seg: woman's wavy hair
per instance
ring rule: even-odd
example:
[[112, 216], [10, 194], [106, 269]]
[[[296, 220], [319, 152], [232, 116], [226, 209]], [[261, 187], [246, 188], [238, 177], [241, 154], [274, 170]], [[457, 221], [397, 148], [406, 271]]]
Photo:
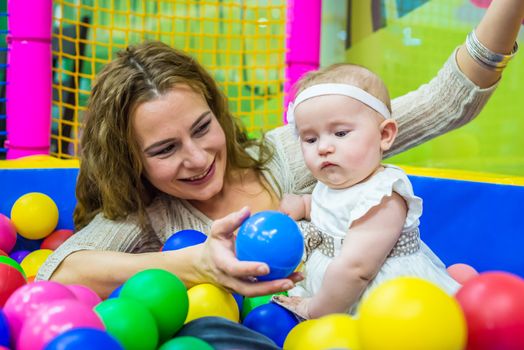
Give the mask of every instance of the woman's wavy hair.
[[[144, 178], [141, 153], [133, 127], [132, 115], [139, 105], [157, 98], [179, 84], [187, 85], [203, 95], [226, 135], [227, 159], [226, 176], [230, 176], [232, 169], [254, 168], [260, 175], [274, 151], [262, 141], [249, 140], [246, 132], [239, 120], [233, 117], [229, 110], [227, 100], [211, 76], [194, 58], [183, 52], [160, 42], [146, 42], [135, 46], [131, 46], [119, 53], [117, 58], [105, 66], [98, 75], [89, 99], [83, 133], [81, 139], [80, 167], [76, 190], [77, 204], [74, 213], [75, 228], [78, 230], [87, 225], [99, 212], [109, 219], [118, 220], [126, 218], [129, 214], [136, 213], [142, 226], [146, 226], [146, 207], [159, 192]], [[259, 159], [255, 160], [246, 153], [245, 148], [254, 145], [259, 147]]]

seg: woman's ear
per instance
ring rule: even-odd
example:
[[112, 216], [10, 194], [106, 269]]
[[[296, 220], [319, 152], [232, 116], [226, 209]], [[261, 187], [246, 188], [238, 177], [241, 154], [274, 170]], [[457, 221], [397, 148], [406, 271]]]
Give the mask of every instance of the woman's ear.
[[395, 120], [391, 119], [386, 119], [380, 124], [381, 140], [381, 148], [383, 152], [389, 150], [395, 139], [398, 132], [397, 124]]

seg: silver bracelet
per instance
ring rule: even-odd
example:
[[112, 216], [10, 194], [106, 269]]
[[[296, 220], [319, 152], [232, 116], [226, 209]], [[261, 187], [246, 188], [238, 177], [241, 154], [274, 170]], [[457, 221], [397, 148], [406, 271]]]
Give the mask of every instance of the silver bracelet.
[[473, 29], [468, 35], [466, 39], [466, 49], [473, 59], [488, 69], [496, 71], [502, 71], [506, 67], [508, 63], [514, 56], [518, 50], [518, 45], [516, 41], [510, 54], [502, 54], [494, 52], [483, 45], [478, 39]]

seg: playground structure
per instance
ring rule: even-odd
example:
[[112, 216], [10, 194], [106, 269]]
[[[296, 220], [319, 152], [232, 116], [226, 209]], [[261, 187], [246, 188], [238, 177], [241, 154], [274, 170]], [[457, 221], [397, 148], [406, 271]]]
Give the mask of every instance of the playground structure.
[[[13, 29], [11, 44], [38, 37], [34, 46], [48, 46], [51, 71], [24, 75], [30, 78], [20, 90], [23, 97], [28, 89], [50, 97], [30, 100], [19, 99], [21, 122], [8, 125], [8, 137], [12, 147], [17, 135], [36, 146], [32, 149], [24, 144], [20, 149], [21, 155], [50, 153], [52, 158], [0, 161], [0, 191], [4, 199], [0, 212], [8, 214], [11, 203], [26, 191], [41, 191], [62, 199], [60, 228], [72, 228], [71, 212], [74, 207], [74, 183], [77, 171], [78, 141], [90, 86], [98, 70], [128, 44], [150, 39], [161, 40], [194, 54], [215, 75], [229, 99], [232, 112], [243, 120], [252, 136], [281, 124], [288, 89], [303, 72], [318, 67], [323, 53], [319, 37], [339, 33], [341, 28], [335, 22], [324, 32], [326, 18], [343, 11], [328, 2], [314, 1], [221, 1], [217, 3], [167, 0], [156, 2], [95, 0], [78, 2], [65, 0], [48, 1], [38, 0], [38, 10], [31, 13], [42, 15], [45, 7], [50, 15], [45, 23], [34, 17]], [[524, 74], [524, 60], [518, 56], [507, 68], [504, 80], [478, 120], [459, 130], [427, 143], [388, 161], [401, 165], [414, 165], [424, 168], [408, 168], [417, 193], [426, 201], [421, 230], [425, 240], [447, 263], [464, 262], [472, 264], [480, 271], [496, 268], [524, 275], [524, 265], [517, 249], [521, 242], [518, 223], [517, 200], [522, 197], [524, 160], [521, 153], [523, 139], [516, 135], [522, 123], [523, 98], [516, 98], [518, 77]], [[478, 20], [483, 10], [466, 0], [387, 1], [349, 1], [345, 10], [354, 14], [345, 31], [343, 59], [369, 66], [384, 77], [394, 96], [407, 92], [432, 77], [454, 47], [461, 43], [465, 35]], [[49, 32], [38, 36], [18, 31], [29, 29], [28, 23], [49, 26]], [[26, 109], [39, 106], [42, 111], [40, 122], [33, 121], [37, 116]], [[417, 65], [404, 59], [415, 56], [424, 63]], [[42, 137], [29, 134], [28, 130], [37, 126]], [[451, 168], [459, 171], [436, 171], [429, 168]], [[10, 20], [25, 11], [10, 12]], [[37, 76], [41, 76], [42, 86], [36, 88]], [[25, 52], [25, 56], [36, 62], [36, 57]], [[500, 240], [497, 234], [503, 231], [505, 235]], [[306, 3], [311, 7], [307, 10], [301, 7]], [[380, 46], [381, 55], [373, 53]], [[381, 3], [379, 9], [370, 5]]]
[[[52, 51], [52, 72], [36, 66], [37, 62], [49, 62], [49, 54], [42, 52], [43, 60], [33, 53], [11, 61], [10, 69], [19, 71], [7, 85], [13, 97], [7, 104], [18, 103], [7, 116], [10, 147], [7, 158], [16, 158], [18, 143], [23, 154], [42, 153], [65, 159], [76, 158], [85, 107], [91, 85], [98, 70], [126, 45], [146, 40], [161, 40], [187, 51], [199, 59], [214, 75], [229, 99], [232, 112], [241, 118], [252, 136], [283, 124], [283, 114], [292, 84], [303, 72], [321, 65], [345, 60], [366, 65], [383, 77], [395, 97], [414, 89], [434, 75], [452, 50], [462, 42], [466, 34], [479, 20], [488, 1], [452, 0], [374, 0], [341, 2], [264, 0], [204, 2], [165, 0], [155, 2], [90, 0], [79, 2], [68, 0], [47, 0], [34, 2], [10, 1], [11, 42], [20, 48], [12, 47], [9, 54], [21, 57], [21, 46], [49, 46]], [[521, 176], [524, 172], [524, 160], [519, 151], [524, 146], [518, 132], [522, 126], [524, 102], [518, 95], [519, 76], [524, 75], [524, 61], [518, 54], [506, 70], [500, 86], [477, 120], [460, 129], [393, 158], [391, 163], [445, 169], [453, 169]], [[17, 91], [17, 78], [26, 76], [26, 84]], [[26, 6], [38, 9], [38, 16], [26, 14]], [[25, 97], [28, 90], [32, 91], [32, 103], [27, 103]], [[39, 24], [43, 27], [33, 34], [27, 31]], [[24, 63], [23, 57], [31, 57], [31, 64]], [[27, 35], [29, 44], [19, 45]], [[43, 84], [36, 89], [39, 76]], [[52, 97], [51, 111], [49, 105], [49, 93]], [[8, 16], [0, 16], [6, 23]]]

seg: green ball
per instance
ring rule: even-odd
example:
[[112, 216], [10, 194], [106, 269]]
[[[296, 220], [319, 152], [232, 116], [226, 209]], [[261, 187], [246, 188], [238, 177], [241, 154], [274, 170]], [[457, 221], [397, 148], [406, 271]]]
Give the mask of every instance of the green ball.
[[120, 292], [119, 297], [133, 299], [137, 300], [148, 309], [155, 319], [159, 333], [160, 344], [161, 343], [171, 338], [183, 325], [188, 313], [189, 303], [186, 287], [182, 281], [176, 276], [170, 272], [160, 269], [149, 269], [140, 272], [128, 279], [124, 284]]
[[25, 272], [21, 266], [13, 259], [9, 257], [5, 256], [0, 256], [0, 263], [5, 264], [6, 264], [13, 267], [19, 271], [23, 276], [25, 279], [26, 277], [26, 276]]
[[273, 295], [283, 295], [288, 296], [287, 292], [283, 291], [285, 292], [281, 292], [263, 296], [251, 297], [245, 297], [243, 301], [242, 307], [241, 318], [242, 320], [254, 309], [259, 306], [269, 303]]
[[123, 298], [112, 298], [104, 301], [95, 306], [94, 310], [102, 320], [108, 333], [113, 336], [121, 343], [125, 350], [155, 350], [158, 344], [158, 330], [154, 318], [145, 306], [135, 300]]
[[180, 336], [182, 337], [177, 337], [170, 340], [164, 343], [158, 350], [213, 350], [214, 348], [206, 342], [198, 338], [189, 336]]

